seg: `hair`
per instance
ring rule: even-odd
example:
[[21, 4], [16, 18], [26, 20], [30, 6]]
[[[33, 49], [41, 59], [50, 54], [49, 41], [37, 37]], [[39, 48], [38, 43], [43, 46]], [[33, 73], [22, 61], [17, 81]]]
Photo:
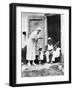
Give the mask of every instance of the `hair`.
[[26, 35], [26, 32], [23, 32], [23, 35]]
[[43, 48], [39, 48], [39, 51], [43, 50], [41, 49]]

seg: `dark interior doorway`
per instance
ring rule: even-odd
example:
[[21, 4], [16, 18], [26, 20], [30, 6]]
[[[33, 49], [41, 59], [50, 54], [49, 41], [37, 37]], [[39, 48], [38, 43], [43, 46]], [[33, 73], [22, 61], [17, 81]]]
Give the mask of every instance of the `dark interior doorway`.
[[60, 47], [61, 39], [61, 24], [60, 15], [53, 15], [51, 16], [47, 16], [47, 29], [48, 37], [51, 37], [52, 39], [52, 43], [55, 44], [59, 41], [60, 41], [59, 45]]

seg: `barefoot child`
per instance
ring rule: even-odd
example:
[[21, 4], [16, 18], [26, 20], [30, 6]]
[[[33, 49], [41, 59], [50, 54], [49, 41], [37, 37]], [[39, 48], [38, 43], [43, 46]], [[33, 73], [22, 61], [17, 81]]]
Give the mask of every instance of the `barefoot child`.
[[40, 65], [43, 60], [43, 54], [44, 56], [42, 49], [43, 48], [39, 48], [39, 63]]

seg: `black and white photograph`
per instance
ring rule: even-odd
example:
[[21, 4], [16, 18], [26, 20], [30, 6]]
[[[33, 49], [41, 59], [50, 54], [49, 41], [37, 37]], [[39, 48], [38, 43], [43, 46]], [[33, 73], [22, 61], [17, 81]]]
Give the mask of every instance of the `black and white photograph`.
[[64, 75], [64, 61], [63, 54], [61, 50], [62, 50], [61, 47], [61, 16], [60, 14], [56, 14], [46, 13], [47, 14], [41, 13], [28, 13], [22, 12], [21, 15], [22, 31], [21, 29], [22, 33], [22, 46], [21, 51], [22, 55], [21, 68], [22, 69], [21, 74], [22, 77], [32, 77], [49, 76]]
[[[71, 16], [70, 17], [71, 13], [70, 11], [71, 9], [70, 7], [60, 6], [61, 7], [57, 6], [36, 5], [26, 4], [11, 4], [16, 7], [15, 8], [14, 10], [11, 6], [11, 9], [13, 13], [13, 26], [10, 26], [15, 30], [14, 37], [14, 43], [16, 42], [14, 51], [12, 51], [16, 54], [13, 54], [15, 57], [13, 62], [14, 66], [12, 70], [14, 71], [14, 75], [13, 78], [15, 78], [13, 82], [14, 82], [14, 85], [35, 85], [53, 84], [64, 83], [70, 83], [70, 79], [71, 79], [70, 75], [71, 71], [70, 66], [71, 62], [70, 53], [70, 35], [71, 29], [70, 25], [71, 21], [70, 22]], [[15, 18], [14, 16], [15, 14]], [[14, 46], [13, 47], [14, 49]]]

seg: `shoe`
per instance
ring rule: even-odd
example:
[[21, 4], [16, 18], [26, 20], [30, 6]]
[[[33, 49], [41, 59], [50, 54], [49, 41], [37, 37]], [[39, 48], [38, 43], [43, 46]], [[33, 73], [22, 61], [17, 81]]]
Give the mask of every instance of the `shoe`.
[[34, 62], [32, 65], [36, 65]]
[[52, 64], [54, 62], [49, 62]]

